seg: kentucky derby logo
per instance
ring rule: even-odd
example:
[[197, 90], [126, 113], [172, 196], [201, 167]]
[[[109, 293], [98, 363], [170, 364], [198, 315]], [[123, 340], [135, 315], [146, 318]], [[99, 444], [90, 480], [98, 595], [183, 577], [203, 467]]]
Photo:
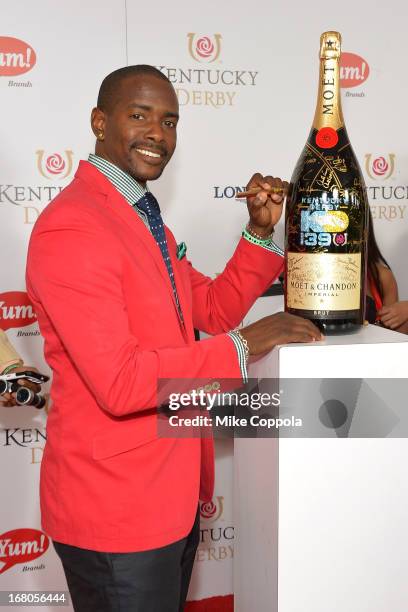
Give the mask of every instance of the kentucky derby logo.
[[190, 55], [195, 61], [212, 63], [219, 57], [221, 47], [221, 34], [216, 34], [209, 36], [205, 35], [205, 36], [193, 33], [187, 34], [188, 40], [188, 47]]
[[372, 160], [372, 154], [365, 154], [365, 168], [368, 175], [373, 179], [387, 179], [391, 177], [394, 171], [395, 163], [395, 154], [391, 153], [388, 156], [388, 161], [384, 156], [377, 157]]
[[61, 179], [67, 178], [70, 174], [72, 170], [72, 164], [73, 152], [70, 150], [65, 150], [63, 155], [57, 153], [53, 153], [49, 155], [45, 155], [45, 150], [36, 150], [37, 162], [37, 166], [39, 171], [42, 176], [48, 179], [56, 178]]
[[214, 522], [220, 518], [223, 512], [223, 504], [224, 496], [217, 496], [214, 500], [200, 504], [200, 514], [201, 518], [205, 519], [210, 520]]

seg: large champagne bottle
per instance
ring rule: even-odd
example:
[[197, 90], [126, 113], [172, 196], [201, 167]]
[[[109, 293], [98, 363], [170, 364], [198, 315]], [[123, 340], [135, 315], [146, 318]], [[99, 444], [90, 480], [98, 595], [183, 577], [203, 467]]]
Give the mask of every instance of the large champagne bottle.
[[285, 291], [285, 307], [288, 312], [310, 319], [327, 334], [346, 333], [358, 329], [364, 322], [368, 207], [366, 191], [360, 168], [346, 132], [341, 106], [340, 89], [340, 71], [341, 37], [338, 32], [324, 32], [321, 37], [319, 87], [315, 116], [309, 137], [293, 173], [286, 212], [286, 232], [285, 255], [286, 274]]

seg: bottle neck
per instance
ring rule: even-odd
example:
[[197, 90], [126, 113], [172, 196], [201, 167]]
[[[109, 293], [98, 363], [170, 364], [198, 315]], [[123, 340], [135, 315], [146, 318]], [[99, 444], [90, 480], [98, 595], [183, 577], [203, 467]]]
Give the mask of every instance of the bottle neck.
[[340, 83], [340, 66], [339, 58], [323, 58], [320, 60], [319, 87], [315, 114], [313, 124], [313, 126], [317, 131], [324, 127], [330, 127], [336, 130], [344, 127], [344, 120], [341, 106]]

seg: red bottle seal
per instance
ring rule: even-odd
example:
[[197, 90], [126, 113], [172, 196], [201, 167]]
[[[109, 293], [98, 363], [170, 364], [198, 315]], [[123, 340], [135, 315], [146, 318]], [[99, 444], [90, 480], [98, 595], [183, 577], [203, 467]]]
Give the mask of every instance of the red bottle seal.
[[328, 149], [334, 147], [338, 142], [339, 138], [336, 130], [330, 127], [323, 127], [317, 132], [316, 137], [316, 142], [317, 146], [324, 149]]

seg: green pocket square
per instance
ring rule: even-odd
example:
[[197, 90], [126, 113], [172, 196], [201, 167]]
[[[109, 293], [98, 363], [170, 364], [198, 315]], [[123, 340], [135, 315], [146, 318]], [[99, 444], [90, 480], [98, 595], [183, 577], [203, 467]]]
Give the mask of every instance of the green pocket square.
[[187, 248], [185, 242], [181, 242], [181, 243], [177, 245], [177, 259], [181, 260], [186, 254]]

